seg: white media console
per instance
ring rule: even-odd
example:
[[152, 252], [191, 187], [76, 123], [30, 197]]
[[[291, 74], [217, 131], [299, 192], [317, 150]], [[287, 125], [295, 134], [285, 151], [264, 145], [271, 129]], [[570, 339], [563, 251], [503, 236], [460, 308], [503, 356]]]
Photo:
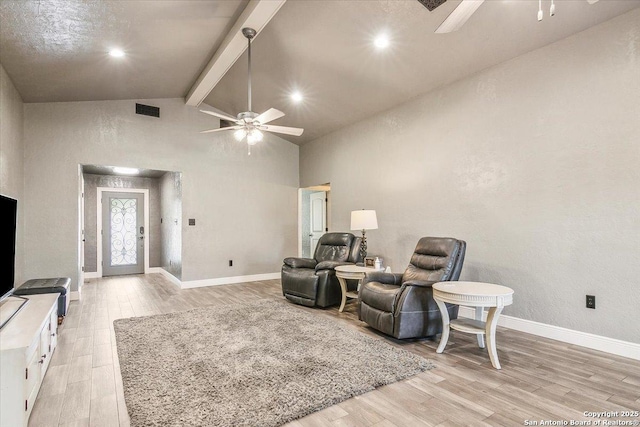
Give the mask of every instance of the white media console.
[[26, 426], [45, 374], [57, 343], [57, 325], [58, 293], [27, 296], [28, 302], [0, 331], [0, 426]]

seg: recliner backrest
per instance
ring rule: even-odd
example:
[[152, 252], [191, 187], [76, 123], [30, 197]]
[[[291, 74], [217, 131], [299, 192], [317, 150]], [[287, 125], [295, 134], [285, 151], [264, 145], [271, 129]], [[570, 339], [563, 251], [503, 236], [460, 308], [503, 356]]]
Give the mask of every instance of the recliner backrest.
[[410, 263], [403, 275], [402, 282], [413, 280], [424, 281], [441, 281], [456, 280], [459, 278], [466, 249], [466, 242], [452, 238], [430, 237], [423, 237], [419, 241], [411, 258]]
[[360, 249], [362, 238], [360, 237], [355, 237], [352, 243], [351, 251], [349, 257], [348, 262], [357, 263], [362, 262]]
[[315, 252], [314, 257], [317, 262], [328, 261], [339, 261], [348, 262], [351, 254], [351, 250], [355, 239], [354, 235], [350, 233], [325, 233], [319, 240]]

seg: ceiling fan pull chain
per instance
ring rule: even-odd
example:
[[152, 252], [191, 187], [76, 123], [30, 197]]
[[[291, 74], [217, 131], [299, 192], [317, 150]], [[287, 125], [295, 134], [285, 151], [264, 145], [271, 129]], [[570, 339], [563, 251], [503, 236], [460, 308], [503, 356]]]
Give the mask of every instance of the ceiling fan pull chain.
[[539, 0], [539, 9], [537, 17], [538, 21], [542, 21], [543, 19], [542, 1], [543, 0]]

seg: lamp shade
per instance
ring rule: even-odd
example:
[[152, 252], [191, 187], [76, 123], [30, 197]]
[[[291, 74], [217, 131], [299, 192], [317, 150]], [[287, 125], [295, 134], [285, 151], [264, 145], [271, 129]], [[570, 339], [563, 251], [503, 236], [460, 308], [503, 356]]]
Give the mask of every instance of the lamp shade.
[[357, 210], [351, 212], [351, 230], [367, 230], [378, 229], [378, 226], [376, 212], [375, 210]]

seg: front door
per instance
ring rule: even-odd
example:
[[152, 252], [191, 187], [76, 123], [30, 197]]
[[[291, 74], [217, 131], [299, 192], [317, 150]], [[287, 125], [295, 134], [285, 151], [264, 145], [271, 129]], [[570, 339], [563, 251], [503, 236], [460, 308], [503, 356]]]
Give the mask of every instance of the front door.
[[320, 238], [326, 231], [326, 201], [327, 197], [326, 192], [316, 192], [310, 194], [310, 257], [313, 258], [317, 244]]
[[144, 240], [145, 236], [144, 221], [144, 195], [140, 193], [114, 192], [102, 192], [102, 212], [103, 256], [102, 275], [107, 276], [133, 274], [144, 274]]

